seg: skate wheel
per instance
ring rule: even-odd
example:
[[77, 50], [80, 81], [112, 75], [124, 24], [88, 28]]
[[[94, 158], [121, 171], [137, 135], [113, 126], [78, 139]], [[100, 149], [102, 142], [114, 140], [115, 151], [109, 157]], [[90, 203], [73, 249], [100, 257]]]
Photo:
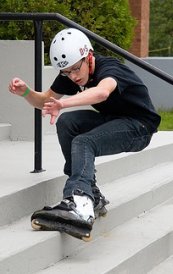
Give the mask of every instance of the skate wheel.
[[92, 240], [92, 236], [89, 234], [83, 237], [82, 238], [83, 241], [88, 242]]
[[103, 213], [99, 216], [103, 217], [106, 217], [107, 213], [106, 211], [105, 213]]
[[106, 217], [107, 213], [107, 210], [104, 206], [100, 212], [99, 211], [99, 216], [102, 217]]
[[38, 221], [35, 219], [33, 219], [31, 223], [32, 228], [35, 230], [41, 230], [41, 226], [40, 226]]

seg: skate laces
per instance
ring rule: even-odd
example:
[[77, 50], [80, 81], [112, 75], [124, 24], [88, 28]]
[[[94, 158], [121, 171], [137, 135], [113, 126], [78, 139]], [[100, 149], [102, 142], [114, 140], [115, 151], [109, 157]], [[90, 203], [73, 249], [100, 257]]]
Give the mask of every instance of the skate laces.
[[90, 197], [89, 196], [83, 195], [84, 196], [78, 195], [74, 195], [69, 199], [63, 199], [59, 204], [52, 208], [53, 209], [57, 209], [62, 210], [69, 211], [73, 214], [77, 215], [82, 219], [89, 222], [93, 222], [93, 221], [95, 218], [93, 206], [93, 203]]
[[90, 197], [89, 199], [89, 196], [83, 195], [82, 196], [80, 195], [73, 195], [73, 199], [75, 204], [75, 209], [73, 209], [77, 214], [85, 220], [93, 219], [95, 218], [94, 214], [93, 203]]
[[73, 206], [74, 208], [75, 206], [74, 202], [69, 199], [63, 199], [59, 204], [54, 207], [53, 208], [53, 209], [57, 209], [69, 211], [73, 210]]
[[58, 209], [68, 211], [72, 211], [74, 212], [82, 218], [82, 216], [80, 212], [78, 211], [80, 210], [77, 210], [75, 202], [69, 199], [63, 199], [59, 204], [52, 208], [54, 209]]

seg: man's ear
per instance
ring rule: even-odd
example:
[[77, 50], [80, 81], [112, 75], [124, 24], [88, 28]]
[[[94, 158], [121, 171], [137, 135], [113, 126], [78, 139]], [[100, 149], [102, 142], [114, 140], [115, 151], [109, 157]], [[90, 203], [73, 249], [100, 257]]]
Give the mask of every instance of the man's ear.
[[85, 61], [88, 65], [89, 63], [89, 53], [85, 58]]
[[89, 74], [91, 75], [93, 72], [93, 51], [90, 50], [88, 55], [87, 58], [87, 63], [89, 67]]
[[90, 62], [91, 58], [92, 60], [93, 55], [93, 51], [90, 50], [88, 54], [85, 58], [86, 58], [87, 63]]

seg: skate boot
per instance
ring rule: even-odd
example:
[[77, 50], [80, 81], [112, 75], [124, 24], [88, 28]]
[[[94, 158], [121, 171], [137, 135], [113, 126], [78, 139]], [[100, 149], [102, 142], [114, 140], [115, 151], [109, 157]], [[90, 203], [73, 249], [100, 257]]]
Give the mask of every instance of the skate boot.
[[94, 197], [94, 208], [95, 218], [101, 217], [102, 215], [102, 217], [106, 216], [107, 212], [107, 210], [105, 206], [108, 204], [109, 204], [109, 202], [103, 195], [100, 191], [100, 190], [96, 185], [96, 180], [94, 180], [92, 184], [92, 190]]
[[45, 207], [41, 210], [34, 212], [31, 218], [31, 224], [34, 230], [54, 230], [67, 233], [68, 234], [82, 240], [87, 241], [91, 240], [90, 232], [91, 232], [95, 217], [94, 215], [93, 204], [92, 200], [88, 196], [84, 195], [73, 195], [72, 199], [64, 199], [61, 203], [54, 207]]

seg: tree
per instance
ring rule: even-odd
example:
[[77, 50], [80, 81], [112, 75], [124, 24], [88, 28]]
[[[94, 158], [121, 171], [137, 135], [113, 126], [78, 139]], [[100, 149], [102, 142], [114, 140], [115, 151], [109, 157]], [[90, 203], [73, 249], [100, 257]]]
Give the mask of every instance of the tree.
[[[130, 48], [133, 36], [135, 24], [135, 20], [130, 13], [128, 0], [103, 0], [84, 1], [76, 0], [77, 1], [71, 0], [43, 0], [39, 1], [31, 0], [5, 0], [0, 2], [0, 12], [48, 12], [59, 13], [74, 21], [79, 24], [103, 37], [123, 48], [126, 49]], [[34, 35], [33, 23], [28, 21], [12, 21], [0, 23], [0, 35], [1, 39], [33, 39]], [[60, 23], [53, 21], [49, 22], [45, 21], [43, 25], [43, 34], [45, 46], [46, 59], [48, 63], [48, 55], [50, 43], [55, 34], [64, 27]], [[98, 45], [94, 45], [96, 51], [100, 51], [104, 54], [106, 50]]]
[[[63, 15], [69, 17], [69, 9], [67, 5], [68, 1], [64, 1], [48, 0], [50, 1], [44, 0], [40, 1], [30, 0], [5, 0], [0, 2], [0, 12], [28, 13], [41, 12], [55, 12], [61, 11]], [[34, 31], [33, 22], [29, 21], [7, 21], [5, 22], [1, 22], [0, 27], [0, 38], [6, 40], [6, 39], [11, 40], [34, 40]], [[52, 21], [50, 22], [44, 20], [43, 27], [43, 38], [45, 45], [45, 60], [48, 64], [49, 60], [48, 54], [51, 41], [55, 33], [64, 27], [62, 25]]]
[[150, 56], [173, 56], [173, 0], [150, 0], [150, 37], [149, 41], [150, 47]]
[[[131, 45], [132, 40], [134, 32], [135, 21], [132, 17], [130, 13], [128, 0], [121, 0], [117, 1], [113, 0], [109, 0], [99, 1], [101, 0], [87, 1], [81, 2], [80, 0], [76, 0], [71, 2], [71, 8], [70, 8], [73, 13], [73, 20], [78, 23], [83, 25], [85, 27], [103, 37], [112, 42], [125, 49], [129, 49]], [[97, 50], [101, 50], [99, 46], [96, 46]], [[102, 47], [102, 52], [105, 51]]]

